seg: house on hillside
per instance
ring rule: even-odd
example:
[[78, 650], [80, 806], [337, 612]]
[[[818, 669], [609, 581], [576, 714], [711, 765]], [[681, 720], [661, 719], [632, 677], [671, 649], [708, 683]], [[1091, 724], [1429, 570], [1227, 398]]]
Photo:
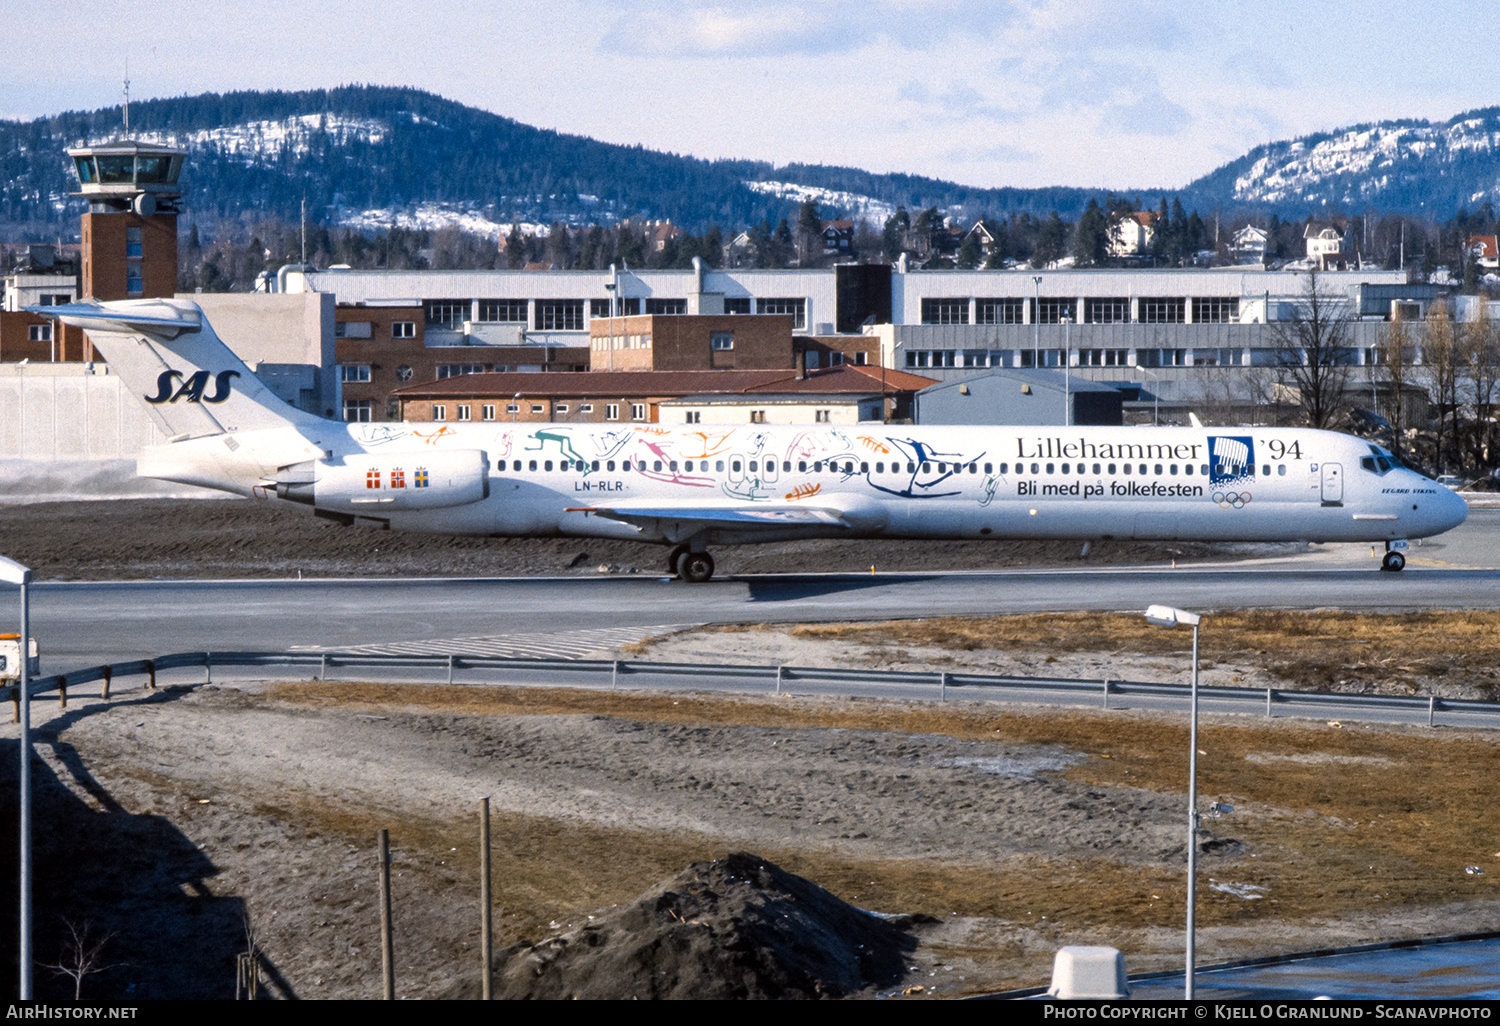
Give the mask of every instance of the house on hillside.
[[1345, 249], [1346, 223], [1338, 220], [1321, 221], [1310, 218], [1304, 230], [1307, 264], [1322, 270], [1341, 270], [1358, 269], [1358, 254]]
[[1476, 262], [1480, 268], [1491, 271], [1500, 269], [1500, 247], [1497, 247], [1497, 235], [1472, 235], [1466, 241], [1466, 248], [1470, 258]]
[[852, 220], [823, 220], [821, 224], [823, 255], [852, 255], [855, 225]]
[[1251, 225], [1246, 225], [1233, 234], [1231, 245], [1231, 251], [1236, 264], [1251, 265], [1264, 263], [1269, 236], [1267, 230]]
[[1111, 235], [1109, 246], [1110, 255], [1119, 258], [1141, 256], [1148, 252], [1154, 238], [1155, 226], [1159, 214], [1149, 211], [1136, 211], [1125, 215], [1115, 222]]

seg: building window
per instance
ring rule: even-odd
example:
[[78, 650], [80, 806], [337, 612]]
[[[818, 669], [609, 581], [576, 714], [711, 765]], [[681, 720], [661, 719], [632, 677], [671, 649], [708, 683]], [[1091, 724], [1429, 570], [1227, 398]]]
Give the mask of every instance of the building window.
[[697, 424], [701, 423], [701, 411], [688, 411], [685, 415], [685, 419], [684, 423], [689, 424]]
[[820, 423], [827, 423], [831, 422], [831, 410], [815, 410], [815, 422]]
[[1050, 324], [1060, 324], [1065, 317], [1069, 320], [1076, 320], [1076, 302], [1070, 298], [1041, 298], [1038, 315], [1036, 319], [1037, 323]]
[[581, 413], [592, 413], [594, 408], [592, 403], [580, 404], [579, 411]]
[[463, 322], [471, 318], [472, 304], [470, 300], [430, 300], [424, 304], [427, 325], [446, 327], [455, 330], [461, 329]]
[[580, 331], [584, 329], [583, 300], [557, 300], [555, 301], [537, 301], [536, 306], [536, 329], [541, 330]]
[[495, 416], [496, 408], [494, 404], [484, 404], [481, 408], [482, 421], [495, 421]]
[[619, 420], [619, 408], [618, 404], [606, 404], [606, 408], [605, 412], [606, 420]]
[[981, 298], [976, 301], [976, 319], [978, 324], [1020, 324], [1024, 322], [1024, 312], [1026, 303], [1025, 299], [993, 298]]
[[647, 298], [644, 311], [649, 315], [682, 315], [686, 313], [686, 299], [669, 299]]
[[365, 363], [356, 365], [340, 365], [340, 380], [344, 383], [367, 383], [371, 381], [371, 367]]
[[478, 302], [479, 314], [478, 320], [482, 322], [501, 323], [525, 323], [527, 316], [527, 301], [520, 299], [483, 299]]
[[1192, 305], [1194, 322], [1203, 323], [1232, 323], [1238, 321], [1239, 317], [1238, 305], [1239, 301], [1238, 297], [1208, 297], [1206, 298], [1193, 298]]
[[1180, 367], [1185, 365], [1186, 349], [1140, 349], [1138, 353], [1138, 365], [1146, 368], [1165, 367]]
[[546, 409], [544, 404], [533, 403], [529, 405], [531, 414], [545, 414]]
[[758, 424], [762, 424], [766, 422], [765, 410], [752, 410], [749, 415], [750, 423]]
[[723, 301], [724, 305], [724, 314], [729, 315], [749, 315], [751, 311], [751, 297], [725, 297]]
[[63, 294], [42, 294], [39, 299], [39, 305], [46, 306], [52, 306], [65, 305], [69, 304], [74, 300], [70, 293]]
[[863, 366], [867, 365], [868, 359], [868, 353], [864, 351], [858, 351], [851, 354], [851, 363], [856, 366]]
[[405, 382], [409, 381], [413, 375], [413, 369], [408, 365], [403, 364], [397, 367], [395, 373], [398, 381]]
[[802, 298], [763, 298], [758, 301], [759, 314], [790, 314], [793, 318], [793, 330], [806, 329], [806, 300]]
[[437, 366], [437, 379], [442, 380], [447, 378], [480, 373], [484, 373], [484, 366], [480, 364], [445, 364]]
[[1139, 300], [1140, 321], [1144, 323], [1184, 323], [1185, 300], [1181, 298], [1143, 298]]
[[343, 419], [347, 422], [370, 422], [372, 418], [372, 400], [344, 400], [343, 405]]
[[34, 342], [50, 342], [52, 339], [52, 323], [28, 325], [28, 340]]
[[435, 404], [432, 409], [432, 419], [435, 421], [446, 421], [446, 405]]
[[140, 260], [143, 256], [143, 242], [142, 229], [138, 227], [126, 227], [126, 255], [128, 259]]
[[130, 263], [127, 268], [127, 293], [131, 295], [142, 295], [144, 290], [141, 266], [137, 263]]
[[638, 421], [642, 421], [646, 419], [646, 404], [631, 404], [631, 412], [632, 420]]
[[520, 408], [519, 403], [507, 403], [505, 412], [514, 415], [518, 413]]
[[969, 300], [965, 298], [937, 298], [921, 300], [921, 324], [969, 324]]
[[367, 321], [352, 321], [348, 322], [335, 322], [335, 338], [368, 339], [372, 337], [372, 323]]
[[415, 326], [415, 322], [411, 321], [396, 321], [391, 323], [391, 334], [392, 338], [404, 338], [408, 339], [416, 337]]
[[710, 337], [710, 346], [711, 350], [722, 351], [732, 350], [734, 338], [732, 332], [713, 332]]
[[471, 420], [470, 412], [471, 408], [469, 404], [459, 404], [457, 407], [457, 421], [467, 421]]
[[1085, 320], [1089, 323], [1121, 323], [1129, 321], [1130, 309], [1130, 302], [1128, 298], [1105, 298], [1095, 299], [1085, 299]]

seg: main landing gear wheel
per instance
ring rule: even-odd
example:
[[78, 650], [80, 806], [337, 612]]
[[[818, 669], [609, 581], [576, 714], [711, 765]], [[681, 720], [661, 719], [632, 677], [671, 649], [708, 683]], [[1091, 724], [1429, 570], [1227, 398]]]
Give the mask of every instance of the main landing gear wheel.
[[677, 565], [677, 574], [684, 581], [690, 583], [705, 583], [712, 578], [715, 566], [712, 556], [706, 552], [685, 552], [679, 559]]
[[1403, 554], [1398, 551], [1388, 551], [1384, 556], [1382, 560], [1381, 569], [1385, 571], [1394, 572], [1399, 572], [1404, 568], [1406, 560]]
[[683, 556], [688, 553], [690, 547], [686, 544], [679, 544], [670, 551], [667, 561], [667, 572], [671, 575], [679, 575], [679, 564]]

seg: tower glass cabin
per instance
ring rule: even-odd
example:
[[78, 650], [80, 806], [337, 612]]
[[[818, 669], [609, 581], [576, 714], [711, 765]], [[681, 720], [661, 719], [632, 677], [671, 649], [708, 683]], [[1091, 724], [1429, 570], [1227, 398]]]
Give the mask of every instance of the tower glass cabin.
[[176, 292], [178, 268], [177, 221], [181, 196], [178, 180], [185, 158], [185, 151], [157, 144], [126, 139], [67, 150], [79, 177], [80, 191], [75, 193], [88, 201], [90, 210], [82, 216], [82, 295], [101, 300], [172, 297]]

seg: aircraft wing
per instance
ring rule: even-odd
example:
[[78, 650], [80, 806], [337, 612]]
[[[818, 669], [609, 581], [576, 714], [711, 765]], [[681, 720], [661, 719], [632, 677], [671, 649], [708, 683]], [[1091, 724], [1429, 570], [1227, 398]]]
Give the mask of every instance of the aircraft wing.
[[622, 503], [572, 508], [569, 512], [583, 512], [643, 527], [666, 521], [698, 525], [700, 529], [719, 527], [742, 530], [758, 528], [781, 528], [792, 526], [817, 526], [854, 527], [853, 519], [844, 510], [813, 505], [781, 503], [727, 503], [710, 505], [702, 504]]

